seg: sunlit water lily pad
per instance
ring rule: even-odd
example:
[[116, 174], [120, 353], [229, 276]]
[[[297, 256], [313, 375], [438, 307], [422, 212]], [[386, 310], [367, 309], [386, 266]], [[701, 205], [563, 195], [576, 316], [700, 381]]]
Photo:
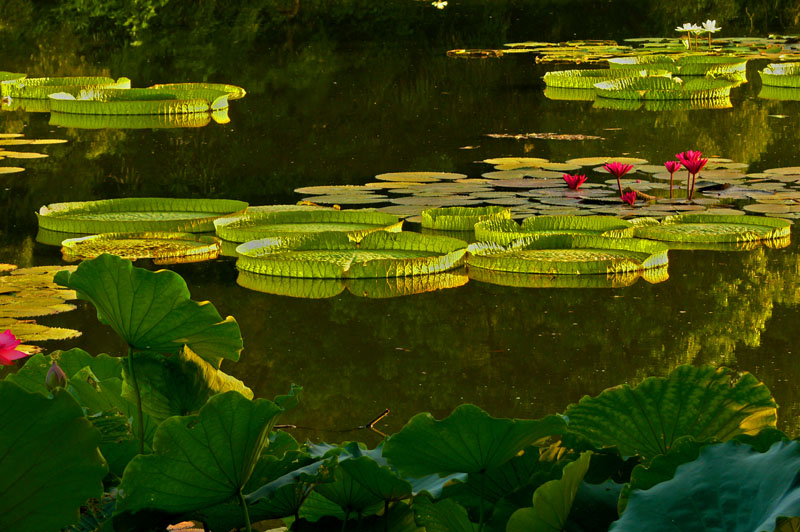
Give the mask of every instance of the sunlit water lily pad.
[[470, 268], [476, 268], [522, 273], [540, 273], [561, 275], [592, 274], [604, 274], [641, 271], [666, 265], [668, 247], [662, 244], [639, 239], [580, 235], [558, 234], [539, 236], [535, 235], [517, 240], [506, 246], [487, 242], [470, 243], [467, 262]]
[[368, 210], [340, 210], [293, 206], [266, 206], [250, 208], [243, 213], [215, 220], [214, 225], [218, 236], [226, 241], [241, 242], [272, 237], [324, 232], [341, 232], [356, 240], [371, 232], [384, 230], [396, 232], [402, 230], [402, 221], [395, 215], [387, 213]]
[[506, 245], [517, 239], [534, 235], [553, 234], [598, 235], [621, 238], [627, 238], [633, 236], [634, 225], [630, 222], [619, 218], [606, 216], [537, 216], [527, 218], [520, 224], [510, 220], [488, 220], [477, 223], [475, 227], [475, 233], [478, 240]]
[[246, 94], [245, 89], [234, 85], [221, 83], [170, 83], [166, 84], [159, 84], [153, 85], [147, 88], [154, 89], [179, 90], [186, 90], [190, 91], [200, 89], [209, 89], [226, 92], [229, 100], [234, 100], [243, 98]]
[[74, 261], [97, 257], [104, 253], [110, 253], [131, 260], [150, 258], [158, 264], [196, 262], [215, 259], [220, 255], [220, 240], [214, 237], [185, 233], [155, 232], [144, 232], [142, 233], [107, 233], [63, 240], [62, 245], [63, 260]]
[[521, 288], [619, 288], [633, 285], [641, 278], [653, 284], [665, 281], [669, 278], [667, 266], [642, 271], [613, 273], [605, 275], [558, 275], [497, 271], [480, 268], [469, 268], [468, 272], [470, 280], [490, 284]]
[[675, 242], [737, 242], [754, 241], [785, 238], [790, 235], [791, 221], [751, 216], [723, 216], [700, 214], [684, 214], [665, 218], [660, 224], [641, 227], [637, 227], [635, 231], [636, 237]]
[[605, 163], [618, 162], [624, 164], [630, 164], [636, 166], [638, 170], [640, 165], [644, 165], [648, 163], [647, 159], [623, 156], [597, 156], [595, 157], [585, 157], [569, 159], [565, 162], [572, 164], [582, 166], [598, 166], [601, 168]]
[[800, 88], [800, 62], [787, 62], [785, 63], [771, 63], [761, 71], [759, 73], [763, 85], [769, 86], [795, 88]]
[[115, 114], [80, 114], [52, 111], [49, 124], [65, 128], [86, 129], [156, 129], [189, 128], [203, 127], [211, 123], [213, 114], [206, 112], [201, 112], [166, 114], [125, 115]]
[[96, 89], [87, 91], [67, 92], [57, 92], [49, 96], [52, 111], [62, 113], [113, 115], [165, 115], [209, 112], [228, 108], [228, 93], [210, 89], [180, 90], [154, 89]]
[[376, 175], [375, 178], [384, 181], [422, 182], [434, 182], [442, 180], [452, 180], [466, 178], [466, 174], [439, 172], [395, 172]]
[[531, 157], [500, 157], [496, 158], [485, 159], [481, 162], [497, 166], [500, 165], [509, 166], [515, 166], [519, 168], [526, 167], [537, 167], [542, 164], [550, 161], [548, 159]]
[[330, 195], [306, 197], [304, 201], [315, 204], [326, 205], [366, 205], [388, 203], [388, 196], [377, 194], [367, 194], [359, 193], [349, 195]]
[[439, 273], [462, 265], [466, 249], [466, 243], [460, 240], [443, 237], [435, 237], [406, 232], [392, 233], [382, 231], [368, 234], [356, 243], [343, 233], [323, 233], [299, 235], [251, 241], [237, 247], [239, 269], [267, 275], [315, 278], [378, 278]]
[[641, 78], [632, 77], [611, 80], [595, 84], [595, 90], [600, 98], [634, 100], [711, 100], [729, 97], [733, 83], [725, 80], [700, 78], [688, 78], [684, 81], [680, 78], [654, 77]]
[[106, 77], [50, 77], [48, 78], [27, 78], [3, 81], [0, 82], [0, 90], [3, 96], [9, 96], [13, 98], [42, 99], [47, 99], [49, 94], [77, 90], [96, 90], [112, 88], [121, 89], [130, 89], [131, 83], [130, 79], [121, 76], [118, 80]]
[[511, 215], [510, 210], [499, 206], [497, 207], [456, 207], [432, 209], [425, 210], [421, 213], [422, 219], [422, 227], [426, 228], [450, 231], [472, 231], [475, 224], [483, 220], [498, 219], [510, 219]]
[[247, 203], [235, 200], [211, 199], [135, 198], [122, 198], [84, 202], [56, 203], [41, 207], [37, 215], [40, 228], [57, 231], [87, 234], [97, 234], [107, 232], [141, 232], [145, 231], [210, 232], [214, 230], [213, 219], [240, 211], [247, 207]]

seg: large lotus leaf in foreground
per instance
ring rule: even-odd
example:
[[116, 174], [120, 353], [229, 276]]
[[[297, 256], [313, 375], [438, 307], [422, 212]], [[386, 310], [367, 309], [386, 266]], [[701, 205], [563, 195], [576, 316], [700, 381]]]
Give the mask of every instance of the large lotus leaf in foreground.
[[55, 91], [49, 95], [52, 111], [63, 113], [113, 115], [166, 115], [217, 111], [228, 107], [228, 93], [211, 89], [174, 90], [163, 89], [102, 89], [62, 92]]
[[475, 225], [475, 233], [478, 240], [492, 242], [504, 245], [508, 244], [517, 239], [528, 236], [533, 233], [540, 234], [548, 233], [555, 234], [581, 234], [623, 238], [633, 236], [633, 229], [634, 225], [630, 222], [613, 216], [593, 216], [541, 216], [527, 217], [520, 225], [512, 220], [493, 220], [481, 221]]
[[698, 459], [678, 467], [673, 478], [646, 490], [636, 490], [631, 494], [627, 507], [618, 521], [612, 524], [609, 530], [615, 532], [651, 530], [680, 530], [684, 532], [773, 532], [780, 517], [800, 517], [800, 483], [797, 475], [800, 470], [800, 442], [776, 442], [767, 452], [761, 453], [744, 444], [733, 442], [708, 446], [700, 452]]
[[237, 268], [265, 275], [317, 278], [380, 278], [432, 274], [452, 269], [462, 265], [467, 243], [454, 238], [429, 236], [407, 232], [398, 233], [379, 231], [365, 235], [359, 242], [355, 242], [345, 233], [337, 232], [309, 233], [251, 241], [237, 246]]
[[650, 377], [634, 388], [624, 385], [604, 391], [597, 397], [584, 397], [576, 404], [570, 405], [565, 413], [570, 431], [578, 433], [587, 438], [596, 446], [617, 446], [622, 454], [628, 456], [639, 455], [647, 460], [669, 451], [675, 441], [682, 436], [691, 436], [698, 440], [727, 440], [739, 434], [755, 434], [764, 428], [774, 427], [777, 419], [775, 402], [766, 386], [748, 372], [737, 378], [731, 369], [724, 368], [680, 366], [667, 377]]
[[56, 283], [76, 290], [79, 298], [89, 301], [96, 307], [99, 321], [110, 326], [134, 349], [176, 354], [186, 345], [196, 354], [218, 368], [222, 359], [237, 360], [243, 347], [240, 329], [233, 316], [223, 319], [211, 303], [192, 301], [186, 284], [180, 275], [169, 270], [152, 271], [132, 266], [132, 262], [105, 253], [98, 258], [82, 262], [74, 273], [60, 271], [55, 278]]
[[739, 216], [692, 214], [683, 214], [664, 218], [660, 224], [642, 226], [635, 228], [635, 237], [664, 241], [687, 242], [745, 242], [789, 238], [792, 223], [788, 220], [758, 216]]
[[396, 215], [366, 210], [342, 210], [305, 206], [290, 206], [272, 206], [248, 208], [244, 213], [219, 218], [213, 222], [217, 235], [226, 241], [241, 242], [279, 236], [290, 236], [307, 233], [329, 232], [333, 231], [346, 233], [351, 239], [357, 241], [367, 234], [381, 230], [397, 232], [402, 229], [402, 222]]
[[11, 382], [0, 382], [0, 490], [0, 531], [37, 532], [58, 530], [78, 521], [80, 507], [90, 498], [100, 497], [103, 491], [102, 480], [107, 472], [105, 462], [98, 450], [101, 435], [86, 418], [81, 408], [68, 392], [58, 389], [51, 398], [35, 393], [29, 393]]
[[127, 467], [120, 486], [121, 495], [117, 502], [114, 525], [117, 531], [152, 530], [156, 522], [171, 523], [176, 517], [237, 498], [253, 472], [262, 452], [269, 442], [269, 432], [283, 410], [273, 402], [263, 399], [249, 400], [237, 392], [231, 391], [211, 398], [197, 415], [170, 417], [159, 425], [154, 438], [154, 454], [135, 457]]
[[528, 445], [553, 435], [560, 435], [566, 426], [560, 416], [549, 416], [539, 420], [500, 419], [491, 417], [477, 406], [466, 404], [456, 408], [448, 418], [438, 421], [429, 413], [420, 413], [413, 417], [401, 431], [391, 436], [384, 445], [383, 456], [405, 476], [418, 477], [436, 473], [443, 474], [462, 472], [467, 473], [483, 473], [508, 461]]
[[3, 81], [0, 85], [0, 90], [3, 96], [9, 96], [13, 98], [40, 99], [47, 99], [50, 94], [73, 90], [78, 91], [83, 90], [92, 91], [112, 88], [122, 90], [130, 90], [131, 80], [123, 76], [116, 80], [106, 77], [50, 77], [48, 78], [26, 78]]
[[589, 468], [591, 457], [591, 452], [584, 452], [579, 459], [565, 466], [560, 479], [550, 481], [537, 488], [533, 496], [533, 507], [523, 508], [512, 514], [507, 526], [507, 532], [561, 532], [565, 528], [569, 514], [581, 483]]
[[423, 210], [421, 214], [422, 224], [422, 228], [427, 228], [446, 231], [472, 231], [476, 223], [486, 220], [498, 220], [511, 218], [511, 210], [505, 207], [495, 206], [487, 206], [483, 207], [443, 207]]
[[507, 246], [486, 242], [470, 243], [467, 261], [470, 268], [480, 268], [510, 272], [556, 274], [610, 274], [624, 272], [640, 272], [647, 269], [663, 267], [668, 263], [667, 246], [641, 239], [625, 238], [611, 238], [600, 236], [561, 234], [533, 234], [515, 241]]
[[56, 203], [42, 206], [37, 214], [40, 228], [53, 231], [88, 234], [96, 234], [114, 232], [144, 232], [153, 231], [188, 232], [192, 233], [214, 231], [213, 220], [221, 216], [244, 210], [248, 203], [234, 200], [216, 199], [132, 198], [111, 199], [82, 202]]

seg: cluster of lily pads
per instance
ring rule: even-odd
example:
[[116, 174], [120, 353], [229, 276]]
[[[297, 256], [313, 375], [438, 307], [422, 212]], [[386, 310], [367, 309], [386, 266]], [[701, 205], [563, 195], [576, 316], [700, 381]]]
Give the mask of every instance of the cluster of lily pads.
[[[256, 521], [283, 530], [505, 531], [556, 530], [693, 530], [697, 523], [724, 522], [727, 530], [794, 530], [800, 523], [800, 443], [776, 429], [778, 407], [766, 386], [748, 373], [738, 374], [726, 368], [680, 366], [665, 377], [650, 377], [635, 386], [624, 384], [567, 406], [562, 413], [537, 419], [497, 419], [475, 406], [464, 403], [442, 420], [422, 412], [372, 449], [360, 442], [300, 443], [285, 430], [276, 430], [277, 421], [299, 403], [299, 386], [271, 401], [254, 397], [252, 390], [220, 369], [223, 360], [237, 361], [244, 344], [235, 318], [222, 318], [211, 303], [193, 301], [182, 278], [168, 269], [156, 272], [133, 267], [130, 261], [106, 254], [55, 275], [55, 282], [96, 306], [98, 319], [112, 327], [128, 346], [127, 356], [93, 355], [79, 349], [34, 355], [0, 382], [0, 490], [0, 529], [21, 532], [68, 529], [143, 532], [190, 524], [212, 532], [251, 531]], [[450, 214], [432, 217], [449, 226]]]
[[123, 77], [116, 80], [103, 76], [83, 77], [57, 77], [29, 78], [23, 73], [0, 72], [0, 94], [3, 108], [8, 110], [21, 109], [30, 112], [51, 112], [51, 124], [66, 127], [89, 128], [147, 128], [170, 127], [198, 127], [208, 124], [212, 119], [219, 123], [229, 122], [227, 112], [229, 100], [241, 98], [245, 95], [244, 89], [233, 85], [217, 83], [180, 83], [158, 84], [145, 88], [131, 88], [131, 80]]

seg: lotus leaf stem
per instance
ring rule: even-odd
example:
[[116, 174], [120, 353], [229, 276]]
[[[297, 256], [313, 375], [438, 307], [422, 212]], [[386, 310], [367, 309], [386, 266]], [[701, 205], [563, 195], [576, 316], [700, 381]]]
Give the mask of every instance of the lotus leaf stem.
[[238, 497], [240, 505], [242, 509], [242, 515], [244, 519], [245, 523], [245, 528], [246, 532], [252, 532], [252, 530], [247, 503], [242, 492], [241, 487], [238, 491]]
[[345, 515], [344, 519], [342, 523], [341, 532], [345, 532], [345, 531], [347, 527], [347, 522], [349, 518], [350, 513], [349, 509], [345, 511]]

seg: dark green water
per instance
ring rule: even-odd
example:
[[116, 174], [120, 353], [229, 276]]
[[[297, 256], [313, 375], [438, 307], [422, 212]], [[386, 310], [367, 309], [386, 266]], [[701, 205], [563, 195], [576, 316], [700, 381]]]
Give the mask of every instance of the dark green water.
[[[602, 110], [589, 103], [546, 100], [541, 76], [549, 69], [523, 55], [493, 60], [462, 60], [445, 57], [447, 48], [500, 45], [506, 40], [570, 38], [582, 28], [570, 17], [541, 37], [522, 23], [532, 16], [521, 7], [502, 22], [454, 3], [441, 14], [422, 2], [412, 11], [406, 40], [369, 38], [342, 23], [353, 34], [313, 33], [287, 22], [286, 33], [269, 40], [261, 29], [251, 40], [202, 42], [202, 33], [179, 34], [171, 44], [156, 32], [140, 46], [111, 48], [61, 32], [42, 40], [19, 36], [1, 68], [37, 75], [107, 74], [132, 78], [134, 86], [180, 81], [218, 81], [244, 86], [249, 95], [231, 104], [229, 124], [179, 129], [72, 129], [51, 125], [49, 113], [0, 112], [0, 133], [22, 133], [29, 138], [65, 138], [69, 143], [42, 147], [48, 159], [15, 161], [28, 171], [1, 177], [0, 260], [24, 266], [61, 263], [59, 249], [35, 243], [36, 209], [51, 202], [137, 196], [212, 197], [246, 200], [252, 205], [296, 202], [296, 187], [319, 184], [363, 184], [379, 173], [410, 170], [455, 171], [477, 177], [489, 167], [474, 161], [501, 156], [535, 156], [561, 161], [574, 157], [627, 154], [659, 163], [688, 148], [750, 164], [750, 171], [800, 164], [800, 103], [759, 100], [757, 71], [769, 61], [750, 61], [749, 83], [733, 91], [731, 109], [663, 112]], [[473, 402], [496, 416], [535, 417], [564, 410], [569, 403], [613, 385], [667, 373], [679, 364], [715, 364], [752, 372], [768, 384], [780, 405], [779, 422], [793, 434], [798, 430], [800, 364], [796, 362], [800, 341], [800, 273], [795, 232], [790, 247], [742, 252], [670, 251], [669, 280], [655, 285], [641, 280], [628, 288], [511, 288], [471, 281], [460, 288], [376, 301], [347, 293], [323, 300], [296, 299], [251, 291], [237, 285], [233, 259], [172, 267], [186, 278], [194, 299], [210, 299], [223, 315], [235, 315], [246, 342], [241, 361], [224, 367], [266, 398], [286, 391], [293, 381], [306, 387], [302, 406], [285, 421], [324, 430], [300, 431], [300, 437], [371, 440], [370, 434], [333, 432], [364, 424], [388, 407], [393, 413], [378, 425], [385, 432], [397, 431], [415, 412], [428, 411], [442, 417], [460, 403]], [[83, 329], [83, 337], [51, 347], [81, 347], [91, 352], [123, 353], [123, 347], [110, 330], [97, 325], [93, 311], [84, 305], [79, 311], [39, 321]], [[532, 132], [597, 135], [605, 140], [568, 141], [491, 139], [486, 134]], [[634, 37], [638, 25], [606, 35], [593, 24], [582, 37]], [[393, 27], [390, 19], [372, 30]]]

